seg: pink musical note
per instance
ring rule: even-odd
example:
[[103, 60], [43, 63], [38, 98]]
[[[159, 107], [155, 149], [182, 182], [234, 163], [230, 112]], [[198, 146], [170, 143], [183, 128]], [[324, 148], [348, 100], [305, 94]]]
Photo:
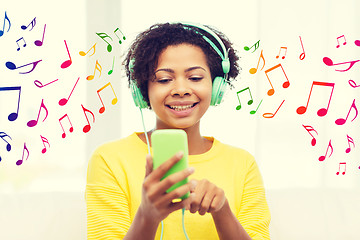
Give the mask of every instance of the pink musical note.
[[271, 87], [270, 91], [269, 89], [267, 93], [270, 97], [271, 96], [273, 95], [275, 91], [273, 86], [268, 75], [269, 72], [274, 70], [275, 69], [279, 67], [281, 68], [287, 80], [282, 84], [283, 88], [288, 88], [290, 84], [290, 83], [286, 74], [281, 64], [278, 64], [266, 70], [265, 71], [265, 75], [266, 75], [269, 82], [271, 86]]
[[0, 37], [3, 36], [5, 29], [5, 23], [7, 22], [5, 22], [7, 19], [9, 27], [8, 28], [7, 32], [9, 32], [11, 25], [10, 19], [8, 17], [6, 11], [5, 12], [5, 16], [3, 26], [3, 30], [0, 30]]
[[276, 113], [264, 113], [263, 116], [265, 118], [273, 118], [276, 114], [284, 102], [285, 100], [282, 101], [282, 102], [275, 112]]
[[17, 86], [15, 87], [0, 87], [0, 92], [3, 91], [11, 91], [16, 90], [14, 91], [19, 91], [18, 102], [17, 111], [9, 114], [8, 116], [8, 120], [11, 121], [13, 121], [17, 119], [18, 118], [19, 110], [20, 101], [21, 91], [21, 86]]
[[113, 73], [114, 65], [115, 57], [114, 55], [113, 60], [112, 68], [113, 69], [109, 70], [108, 75], [112, 74]]
[[12, 70], [21, 68], [32, 64], [33, 65], [31, 70], [27, 72], [19, 72], [19, 74], [26, 74], [32, 72], [34, 70], [38, 63], [42, 61], [43, 60], [39, 60], [34, 62], [18, 67], [12, 62], [9, 61], [5, 64], [8, 69]]
[[61, 68], [64, 68], [62, 69], [69, 67], [72, 63], [72, 61], [70, 53], [67, 45], [66, 40], [64, 40], [67, 51], [69, 58], [70, 59], [65, 61], [61, 64]]
[[337, 71], [344, 72], [349, 70], [353, 67], [355, 63], [359, 62], [360, 60], [356, 60], [347, 62], [339, 63], [334, 64], [332, 60], [330, 58], [326, 57], [325, 58], [324, 56], [323, 61], [327, 66], [332, 66], [346, 64], [350, 64], [348, 68], [344, 70], [339, 70], [335, 69], [335, 71]]
[[[11, 141], [12, 139], [9, 135], [4, 132], [0, 132], [0, 139], [1, 137], [3, 141], [7, 143], [6, 148], [6, 149], [8, 152], [11, 151], [11, 145], [7, 140], [6, 142], [5, 137], [8, 137]], [[0, 163], [2, 159], [0, 155]]]
[[68, 114], [66, 114], [60, 118], [59, 121], [60, 124], [63, 131], [62, 136], [62, 138], [65, 138], [66, 136], [66, 134], [63, 126], [61, 121], [65, 118], [67, 118], [69, 122], [71, 127], [69, 128], [69, 132], [73, 132], [73, 127], [69, 117], [68, 118]]
[[112, 38], [105, 33], [96, 33], [98, 36], [108, 44], [107, 49], [108, 52], [111, 52], [112, 51], [112, 47], [109, 42], [106, 41], [105, 38], [110, 38], [112, 41]]
[[360, 87], [360, 85], [357, 85], [355, 81], [351, 80], [348, 81], [350, 86], [354, 88]]
[[347, 41], [346, 43], [346, 39], [344, 35], [343, 35], [339, 37], [337, 37], [338, 46], [337, 44], [336, 48], [339, 48], [340, 46], [340, 44], [339, 39], [342, 38], [344, 40], [343, 45], [346, 45]]
[[299, 36], [302, 48], [303, 52], [303, 53], [300, 54], [299, 59], [302, 60], [305, 58], [305, 53], [303, 45], [301, 38], [301, 36]]
[[342, 175], [345, 175], [346, 171], [346, 162], [340, 162], [339, 165], [339, 169], [337, 173], [336, 171], [336, 175], [339, 175], [340, 171], [340, 166], [344, 166], [344, 172], [343, 170]]
[[72, 94], [74, 90], [74, 89], [76, 86], [80, 78], [81, 77], [79, 77], [76, 82], [74, 86], [71, 91], [71, 92], [68, 97], [69, 98], [63, 98], [59, 100], [59, 104], [60, 106], [64, 106], [68, 101]]
[[42, 40], [37, 40], [33, 43], [37, 46], [42, 46], [44, 41], [44, 37], [46, 28], [46, 23], [44, 26], [43, 37], [42, 35]]
[[22, 164], [24, 160], [24, 155], [25, 151], [27, 152], [27, 156], [25, 160], [27, 160], [29, 156], [29, 151], [27, 147], [26, 148], [26, 144], [24, 141], [24, 146], [23, 151], [22, 158], [16, 162], [16, 166], [17, 164], [18, 166]]
[[241, 104], [239, 94], [243, 92], [248, 90], [249, 94], [251, 99], [248, 101], [248, 105], [251, 105], [253, 103], [253, 99], [250, 88], [248, 87], [246, 88], [245, 88], [237, 92], [237, 96], [239, 103], [239, 104], [236, 108], [236, 110], [240, 110], [241, 108]]
[[328, 146], [326, 150], [326, 152], [324, 156], [320, 156], [319, 159], [319, 161], [324, 161], [327, 155], [329, 149], [329, 147], [331, 151], [329, 157], [330, 158], [333, 152], [333, 148], [331, 142], [331, 141], [330, 139]]
[[42, 99], [42, 100], [39, 111], [38, 115], [36, 120], [32, 120], [28, 121], [27, 126], [29, 127], [33, 127], [37, 125], [38, 123], [39, 118], [41, 111], [41, 109], [44, 109], [45, 110], [45, 114], [46, 114], [42, 122], [44, 122], [46, 119], [48, 115], [48, 111], [44, 103], [44, 99]]
[[321, 117], [326, 115], [328, 111], [334, 88], [335, 83], [321, 82], [313, 81], [309, 95], [306, 106], [301, 106], [296, 110], [298, 114], [304, 114], [307, 110], [310, 98], [314, 84], [316, 86], [327, 86], [332, 88], [328, 104], [327, 108], [322, 108], [318, 110], [317, 115]]
[[259, 45], [260, 40], [259, 39], [256, 43], [249, 48], [250, 47], [246, 46], [244, 48], [245, 51], [249, 51], [251, 48], [255, 47], [254, 51], [252, 51], [252, 53], [256, 51], [258, 48], [260, 44]]
[[261, 55], [260, 53], [259, 59], [257, 65], [257, 67], [256, 68], [252, 68], [249, 70], [250, 74], [255, 74], [257, 71], [259, 66], [260, 60], [261, 58], [263, 61], [263, 65], [260, 71], [264, 68], [265, 64], [265, 60], [263, 54], [263, 50], [261, 50]]
[[17, 51], [21, 50], [20, 49], [19, 41], [22, 40], [24, 42], [23, 47], [26, 47], [26, 43], [23, 37], [19, 38], [16, 42], [18, 46]]
[[46, 86], [54, 82], [58, 81], [58, 79], [55, 80], [45, 84], [44, 86], [39, 80], [35, 80], [34, 83], [37, 87], [41, 88]]
[[282, 59], [285, 59], [287, 51], [287, 47], [281, 47], [277, 56], [275, 57], [278, 58], [279, 58], [280, 54], [282, 50], [283, 48], [285, 52], [284, 55], [282, 57]]
[[355, 40], [355, 42], [354, 42], [356, 46], [360, 46], [360, 40]]
[[26, 30], [31, 24], [31, 29], [28, 31], [31, 31], [34, 27], [36, 24], [36, 16], [30, 23], [28, 26], [22, 25], [21, 28], [22, 30]]
[[355, 116], [351, 121], [351, 122], [354, 121], [354, 120], [357, 116], [358, 115], [358, 111], [356, 106], [355, 103], [355, 99], [354, 99], [352, 104], [346, 117], [346, 119], [340, 118], [335, 121], [335, 122], [337, 125], [341, 125], [345, 124], [347, 120], [352, 109], [356, 110], [355, 111]]
[[88, 56], [91, 56], [95, 54], [95, 49], [96, 43], [85, 53], [84, 51], [80, 51], [79, 54], [79, 55], [83, 56], [87, 55], [93, 48], [93, 53], [90, 55]]
[[119, 32], [123, 35], [122, 39], [125, 40], [126, 40], [126, 38], [122, 32], [119, 28], [116, 28], [114, 31], [115, 35], [117, 36], [119, 40], [119, 44], [122, 44], [122, 42], [120, 38], [116, 33], [116, 31], [121, 31]]
[[255, 114], [258, 110], [263, 100], [264, 99], [262, 99], [259, 104], [257, 108], [255, 109], [257, 110], [254, 110], [250, 111], [250, 114]]
[[347, 136], [348, 143], [349, 147], [344, 151], [347, 153], [348, 153], [352, 150], [351, 149], [350, 143], [352, 143], [354, 148], [355, 148], [355, 144], [353, 138], [351, 138], [348, 134]]
[[113, 100], [112, 101], [112, 105], [115, 105], [117, 103], [117, 99], [118, 100], [114, 90], [110, 82], [108, 83], [98, 90], [97, 89], [97, 93], [102, 104], [102, 106], [99, 110], [99, 113], [102, 114], [105, 110], [105, 106], [100, 95], [100, 92], [106, 88], [106, 87], [110, 86], [113, 92], [114, 96]]
[[45, 143], [47, 143], [49, 148], [50, 148], [50, 145], [48, 140], [44, 137], [40, 135], [41, 139], [43, 143], [44, 147], [42, 150], [42, 154], [46, 153], [47, 149], [45, 145]]
[[313, 131], [317, 134], [318, 134], [316, 130], [311, 126], [308, 126], [302, 125], [312, 137], [311, 144], [313, 146], [317, 145], [316, 144], [316, 140], [315, 138], [311, 133], [311, 131]]
[[96, 61], [94, 72], [94, 74], [92, 75], [87, 76], [87, 77], [86, 79], [90, 81], [91, 80], [93, 80], [96, 72], [96, 70], [98, 70], [100, 74], [99, 75], [100, 78], [101, 74], [102, 68], [98, 61], [97, 59]]
[[88, 109], [86, 109], [81, 103], [81, 105], [83, 109], [84, 114], [88, 123], [88, 124], [83, 127], [83, 132], [86, 133], [90, 131], [91, 130], [91, 126], [87, 116], [86, 113], [87, 112], [91, 114], [93, 118], [93, 124], [95, 121], [95, 117], [93, 113]]

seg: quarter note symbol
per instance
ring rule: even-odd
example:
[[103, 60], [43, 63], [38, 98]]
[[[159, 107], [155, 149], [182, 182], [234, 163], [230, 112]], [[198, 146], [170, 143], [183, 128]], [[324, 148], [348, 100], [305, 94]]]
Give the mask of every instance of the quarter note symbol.
[[114, 55], [113, 60], [112, 68], [113, 69], [109, 70], [108, 75], [112, 74], [113, 73], [114, 65], [115, 57]]
[[[6, 149], [8, 152], [11, 151], [11, 146], [9, 142], [5, 140], [5, 137], [8, 137], [11, 141], [12, 139], [12, 138], [4, 132], [0, 132], [0, 139], [1, 137], [3, 141], [7, 143], [6, 148]], [[0, 157], [0, 162], [1, 160], [1, 155]]]
[[22, 25], [21, 28], [22, 30], [26, 30], [31, 24], [31, 29], [28, 31], [31, 31], [34, 27], [36, 24], [36, 16], [30, 23], [28, 26]]
[[62, 69], [69, 67], [72, 63], [72, 61], [70, 53], [67, 45], [66, 40], [64, 40], [64, 41], [67, 51], [69, 58], [70, 59], [65, 61], [61, 64], [61, 68], [64, 68]]
[[112, 38], [105, 33], [96, 33], [98, 36], [108, 44], [107, 47], [107, 51], [110, 52], [112, 51], [112, 47], [109, 42], [106, 41], [105, 38], [110, 38], [112, 41]]
[[277, 56], [275, 57], [278, 58], [279, 58], [280, 54], [282, 50], [283, 48], [285, 52], [284, 55], [282, 57], [282, 59], [285, 59], [287, 51], [287, 47], [281, 47]]
[[275, 112], [276, 113], [264, 113], [263, 116], [265, 118], [273, 118], [276, 114], [284, 102], [285, 100], [282, 101], [282, 102]]
[[26, 143], [24, 143], [23, 154], [22, 153], [22, 158], [16, 162], [16, 166], [17, 164], [18, 166], [22, 164], [24, 160], [24, 156], [25, 150], [27, 152], [27, 156], [25, 160], [27, 160], [29, 156], [29, 151], [27, 147], [26, 148]]
[[259, 66], [260, 60], [261, 58], [263, 61], [263, 65], [261, 69], [260, 70], [260, 71], [264, 68], [265, 64], [265, 60], [263, 54], [263, 50], [261, 50], [261, 51], [257, 65], [257, 66], [256, 68], [252, 68], [249, 70], [250, 74], [255, 74], [257, 71]]
[[68, 98], [63, 98], [59, 100], [59, 104], [60, 106], [64, 106], [68, 101], [72, 94], [80, 78], [81, 77], [79, 77], [76, 82], [69, 95]]
[[79, 54], [79, 55], [83, 56], [87, 55], [93, 48], [93, 53], [89, 56], [91, 56], [95, 54], [95, 49], [96, 43], [85, 53], [84, 51], [80, 51]]
[[350, 86], [354, 88], [360, 87], [360, 85], [357, 85], [355, 81], [351, 80], [348, 81]]
[[346, 45], [347, 41], [346, 43], [346, 39], [344, 35], [341, 35], [343, 36], [337, 37], [338, 46], [337, 44], [336, 48], [339, 48], [340, 46], [340, 44], [339, 39], [343, 39], [344, 40], [343, 45]]
[[94, 79], [95, 74], [96, 70], [98, 70], [100, 74], [99, 73], [99, 77], [101, 76], [102, 68], [102, 67], [99, 63], [97, 59], [96, 61], [94, 72], [94, 74], [92, 75], [87, 76], [87, 78], [85, 79], [89, 80], [89, 81]]
[[42, 40], [37, 40], [33, 43], [37, 46], [42, 46], [44, 41], [44, 36], [46, 27], [46, 23], [44, 26], [43, 37], [42, 35]]
[[348, 143], [349, 147], [344, 151], [347, 153], [348, 153], [352, 150], [351, 149], [350, 143], [352, 143], [352, 144], [355, 149], [355, 144], [353, 138], [351, 138], [348, 134], [347, 136]]
[[115, 35], [119, 38], [119, 44], [122, 44], [122, 42], [120, 38], [116, 33], [116, 31], [120, 31], [120, 33], [121, 33], [123, 37], [121, 38], [124, 40], [126, 40], [126, 38], [122, 32], [119, 28], [118, 28], [114, 30]]
[[34, 70], [38, 63], [42, 61], [43, 60], [39, 60], [34, 62], [18, 67], [12, 62], [9, 61], [5, 64], [8, 69], [13, 70], [21, 68], [32, 64], [32, 69], [30, 71], [26, 72], [19, 72], [19, 74], [26, 74], [32, 72]]
[[330, 158], [333, 152], [333, 148], [331, 142], [331, 141], [330, 139], [328, 146], [326, 150], [326, 152], [324, 156], [320, 156], [319, 159], [319, 161], [324, 161], [327, 156], [329, 148], [330, 148], [331, 151], [329, 155]]
[[335, 121], [335, 122], [337, 125], [341, 125], [345, 124], [347, 120], [352, 109], [356, 110], [355, 111], [355, 116], [351, 121], [351, 122], [354, 121], [354, 120], [357, 116], [358, 115], [358, 111], [356, 106], [355, 103], [355, 99], [354, 99], [352, 104], [346, 117], [346, 119], [340, 118]]
[[250, 88], [248, 87], [246, 88], [245, 88], [237, 92], [237, 96], [239, 103], [239, 104], [236, 108], [236, 110], [240, 110], [241, 108], [241, 104], [239, 94], [243, 92], [248, 90], [250, 97], [250, 99], [247, 104], [250, 105], [253, 103], [253, 99]]
[[343, 166], [344, 166], [344, 172], [343, 170], [342, 175], [345, 175], [346, 171], [346, 162], [340, 162], [339, 165], [339, 169], [337, 173], [336, 171], [336, 175], [339, 175], [340, 171], [340, 167]]
[[45, 145], [45, 143], [47, 143], [49, 148], [50, 148], [50, 145], [48, 140], [44, 137], [40, 135], [41, 139], [43, 143], [44, 147], [42, 150], [43, 155], [45, 152], [46, 154], [47, 149]]
[[93, 113], [88, 109], [87, 109], [81, 104], [84, 114], [88, 123], [88, 124], [83, 127], [83, 132], [86, 133], [90, 131], [91, 127], [90, 123], [86, 114], [86, 112], [90, 113], [92, 115], [93, 119], [93, 124], [95, 121], [95, 117]]
[[301, 38], [301, 36], [299, 36], [302, 48], [303, 52], [303, 53], [300, 54], [299, 59], [302, 60], [305, 58], [305, 53], [303, 45]]
[[263, 100], [264, 99], [262, 99], [259, 104], [257, 108], [255, 109], [257, 110], [254, 110], [250, 111], [250, 114], [255, 114], [258, 110]]
[[281, 64], [278, 64], [266, 70], [265, 71], [265, 75], [266, 75], [269, 82], [271, 86], [272, 87], [268, 90], [267, 94], [270, 96], [272, 96], [273, 95], [275, 91], [273, 86], [268, 75], [268, 73], [280, 67], [281, 68], [284, 75], [286, 79], [286, 81], [282, 84], [283, 88], [288, 88], [290, 84], [290, 83], [286, 74]]
[[311, 126], [308, 126], [302, 125], [312, 137], [311, 144], [313, 146], [317, 145], [316, 144], [316, 140], [315, 138], [311, 133], [311, 131], [313, 131], [317, 134], [318, 134], [316, 130]]
[[5, 16], [3, 26], [3, 30], [0, 30], [0, 37], [3, 36], [5, 29], [5, 24], [7, 20], [9, 26], [7, 32], [10, 30], [11, 24], [10, 20], [7, 15], [6, 10], [5, 12]]
[[20, 49], [19, 41], [22, 40], [24, 42], [23, 47], [26, 47], [26, 43], [23, 37], [19, 38], [16, 42], [18, 46], [17, 51], [21, 50]]
[[251, 48], [255, 47], [255, 48], [252, 52], [252, 53], [256, 51], [258, 48], [260, 44], [259, 45], [260, 40], [259, 39], [256, 43], [249, 48], [250, 47], [246, 46], [244, 48], [245, 51], [249, 51]]
[[360, 60], [356, 60], [347, 62], [339, 63], [334, 64], [332, 60], [330, 58], [326, 57], [325, 58], [324, 56], [323, 61], [327, 66], [333, 66], [337, 65], [350, 64], [348, 68], [344, 70], [339, 70], [335, 69], [335, 71], [344, 72], [349, 70], [353, 67], [355, 63], [359, 62]]
[[111, 105], [115, 105], [116, 104], [118, 100], [114, 90], [110, 82], [108, 83], [98, 90], [97, 89], [97, 93], [102, 104], [102, 106], [99, 110], [99, 113], [102, 114], [105, 110], [105, 106], [100, 95], [100, 92], [106, 88], [106, 87], [110, 86], [114, 95], [114, 97], [111, 103], [113, 104]]
[[316, 86], [324, 86], [331, 87], [332, 90], [331, 91], [327, 108], [322, 108], [318, 110], [317, 115], [321, 117], [326, 115], [328, 111], [334, 88], [335, 83], [321, 82], [313, 81], [308, 98], [306, 106], [302, 106], [298, 107], [296, 111], [297, 111], [298, 114], [304, 114], [307, 110], [310, 98], [314, 84]]
[[21, 92], [21, 86], [17, 86], [15, 87], [0, 87], [0, 92], [3, 91], [11, 91], [16, 90], [14, 91], [19, 91], [18, 102], [17, 111], [9, 114], [8, 116], [8, 120], [11, 121], [13, 121], [17, 119], [18, 117], [19, 112], [19, 108]]
[[42, 122], [44, 122], [46, 119], [48, 115], [48, 111], [44, 103], [44, 99], [42, 99], [42, 100], [39, 111], [38, 115], [36, 120], [30, 120], [27, 124], [28, 127], [33, 127], [37, 125], [38, 123], [39, 118], [41, 111], [41, 109], [44, 109], [45, 111], [45, 116]]
[[62, 124], [62, 120], [65, 118], [67, 118], [67, 119], [69, 122], [71, 127], [69, 128], [69, 132], [73, 132], [73, 127], [71, 122], [70, 119], [66, 113], [65, 115], [60, 118], [59, 121], [60, 124], [63, 131], [62, 136], [63, 139], [64, 137], [65, 139], [66, 135], [64, 128]]

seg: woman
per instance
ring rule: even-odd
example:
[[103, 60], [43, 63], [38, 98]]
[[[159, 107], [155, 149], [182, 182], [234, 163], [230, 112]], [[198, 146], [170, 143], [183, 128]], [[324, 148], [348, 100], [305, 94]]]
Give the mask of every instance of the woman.
[[[131, 87], [135, 89], [133, 95], [140, 95], [140, 100], [134, 100], [138, 106], [151, 108], [156, 113], [156, 127], [147, 133], [135, 133], [123, 139], [100, 146], [95, 152], [89, 163], [86, 194], [88, 214], [88, 239], [159, 239], [163, 233], [165, 239], [184, 239], [181, 227], [181, 209], [185, 208], [185, 227], [190, 239], [269, 239], [269, 230], [270, 214], [266, 201], [262, 179], [254, 158], [246, 151], [221, 143], [212, 137], [200, 136], [200, 120], [210, 105], [215, 105], [221, 101], [225, 84], [230, 84], [229, 78], [235, 79], [240, 71], [237, 62], [238, 58], [228, 39], [221, 33], [201, 25], [176, 23], [156, 24], [138, 35], [131, 47], [124, 62]], [[159, 129], [182, 129], [188, 134], [189, 164], [190, 168], [169, 176], [165, 180], [159, 181], [167, 170], [183, 157], [181, 152], [177, 154], [155, 170], [152, 169], [152, 159], [146, 144], [153, 131]], [[171, 186], [187, 177], [191, 179], [188, 183], [168, 193], [164, 192]], [[181, 201], [174, 201], [190, 190], [190, 197]]]

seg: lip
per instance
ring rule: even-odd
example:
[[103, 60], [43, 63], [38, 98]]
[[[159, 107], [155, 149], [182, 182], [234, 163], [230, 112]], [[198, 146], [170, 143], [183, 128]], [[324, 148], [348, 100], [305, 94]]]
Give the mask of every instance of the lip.
[[[173, 114], [177, 117], [186, 117], [190, 115], [198, 106], [198, 102], [192, 102], [186, 101], [188, 102], [172, 102], [168, 104], [166, 104], [166, 108]], [[193, 105], [191, 104], [196, 104], [193, 107], [185, 110], [179, 111], [173, 109], [168, 106], [170, 105], [175, 105], [180, 106], [189, 105]]]

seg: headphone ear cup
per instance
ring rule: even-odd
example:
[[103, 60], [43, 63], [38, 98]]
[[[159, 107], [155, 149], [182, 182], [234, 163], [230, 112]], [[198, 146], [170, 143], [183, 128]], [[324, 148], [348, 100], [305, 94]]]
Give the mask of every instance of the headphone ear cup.
[[212, 94], [211, 101], [210, 105], [213, 106], [220, 104], [223, 97], [224, 93], [226, 89], [226, 83], [223, 77], [216, 77], [213, 82]]

